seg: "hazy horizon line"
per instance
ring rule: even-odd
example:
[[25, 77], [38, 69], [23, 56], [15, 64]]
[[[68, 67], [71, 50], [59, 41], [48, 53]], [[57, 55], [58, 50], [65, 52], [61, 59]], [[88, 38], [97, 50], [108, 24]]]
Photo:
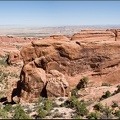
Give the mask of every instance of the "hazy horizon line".
[[10, 27], [8, 26], [13, 27], [71, 27], [84, 26], [120, 26], [120, 24], [105, 24], [107, 25], [103, 24], [96, 24], [90, 25], [92, 24], [87, 24], [85, 25], [0, 25], [1, 26], [6, 27]]

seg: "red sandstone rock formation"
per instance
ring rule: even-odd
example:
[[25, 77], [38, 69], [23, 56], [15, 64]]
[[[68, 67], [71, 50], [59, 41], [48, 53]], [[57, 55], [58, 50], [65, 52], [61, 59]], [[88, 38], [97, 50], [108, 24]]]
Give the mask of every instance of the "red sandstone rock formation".
[[[66, 91], [66, 87], [69, 88], [75, 87], [81, 78], [85, 75], [90, 79], [95, 80], [99, 80], [108, 82], [112, 83], [116, 83], [119, 81], [120, 61], [120, 44], [119, 40], [115, 41], [116, 37], [118, 38], [119, 38], [119, 30], [115, 30], [117, 31], [117, 36], [116, 36], [116, 32], [108, 30], [90, 31], [81, 31], [81, 33], [76, 34], [72, 36], [72, 40], [67, 40], [69, 39], [64, 40], [54, 39], [49, 37], [41, 40], [36, 40], [34, 41], [28, 46], [23, 47], [20, 53], [23, 58], [24, 62], [24, 66], [21, 73], [21, 80], [22, 84], [21, 89], [21, 99], [31, 101], [35, 98], [39, 98], [37, 97], [41, 94], [43, 94], [49, 97], [56, 96], [63, 96], [68, 95], [68, 91]], [[55, 75], [59, 75], [56, 78]], [[64, 81], [66, 82], [60, 82], [62, 81], [60, 80]]]
[[23, 64], [23, 60], [21, 56], [19, 51], [17, 52], [12, 52], [10, 53], [8, 58], [8, 62], [10, 65], [19, 64]]
[[84, 42], [88, 42], [101, 41], [114, 41], [115, 39], [115, 35], [112, 31], [108, 30], [107, 31], [105, 30], [81, 30], [81, 32], [79, 33], [74, 34], [71, 39], [72, 40], [76, 40]]
[[69, 85], [66, 79], [65, 80], [65, 76], [63, 74], [56, 70], [50, 70], [48, 75], [47, 73], [47, 83], [46, 88], [47, 96], [48, 98], [53, 97], [64, 97], [69, 95]]
[[33, 63], [35, 62], [33, 61], [31, 62], [30, 62], [26, 65], [24, 67], [21, 75], [21, 79], [22, 85], [21, 87], [22, 91], [21, 89], [21, 94], [20, 94], [22, 99], [28, 101], [36, 100], [34, 99], [37, 98], [41, 95], [43, 94], [44, 90], [43, 91], [45, 84], [46, 86], [46, 76], [45, 71], [41, 68], [35, 67], [37, 66]]
[[28, 39], [30, 41], [34, 40], [32, 38], [28, 38], [24, 39], [25, 38], [20, 38], [9, 36], [0, 36], [0, 42], [10, 42], [8, 43], [12, 42], [16, 42], [20, 43], [24, 42], [28, 42]]

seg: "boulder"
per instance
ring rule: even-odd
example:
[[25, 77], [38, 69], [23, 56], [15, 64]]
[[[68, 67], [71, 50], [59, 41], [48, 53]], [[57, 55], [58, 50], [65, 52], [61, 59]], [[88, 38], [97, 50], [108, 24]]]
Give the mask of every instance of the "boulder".
[[32, 61], [36, 58], [37, 58], [37, 57], [34, 47], [30, 45], [26, 45], [28, 46], [23, 47], [20, 52], [20, 53], [23, 58], [24, 64], [26, 64]]
[[46, 84], [46, 76], [45, 71], [41, 68], [37, 68], [34, 63], [33, 61], [31, 62], [24, 66], [24, 67], [21, 74], [21, 80], [22, 84], [21, 88], [22, 86], [21, 91], [21, 98], [26, 101], [31, 101], [37, 98], [39, 98], [40, 94], [41, 96], [45, 95], [44, 90], [44, 88]]
[[50, 70], [48, 75], [47, 73], [47, 83], [46, 88], [47, 96], [48, 98], [53, 97], [64, 97], [69, 95], [69, 85], [66, 79], [65, 80], [65, 76], [63, 74], [56, 70]]
[[17, 52], [10, 52], [9, 56], [8, 57], [8, 61], [7, 61], [10, 65], [19, 64], [23, 64], [23, 61], [22, 56], [21, 56], [19, 51]]

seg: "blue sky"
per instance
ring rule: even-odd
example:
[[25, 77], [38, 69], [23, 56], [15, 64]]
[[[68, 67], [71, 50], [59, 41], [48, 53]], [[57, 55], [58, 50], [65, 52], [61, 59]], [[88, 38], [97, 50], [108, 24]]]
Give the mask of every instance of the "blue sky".
[[0, 1], [0, 25], [15, 25], [40, 26], [56, 26], [75, 25], [109, 25], [120, 24], [120, 1]]

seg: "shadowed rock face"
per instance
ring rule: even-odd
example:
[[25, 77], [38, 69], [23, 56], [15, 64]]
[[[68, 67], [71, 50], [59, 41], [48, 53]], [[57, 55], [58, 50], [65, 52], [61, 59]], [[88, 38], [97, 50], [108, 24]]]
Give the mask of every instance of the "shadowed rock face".
[[52, 37], [45, 38], [41, 40], [34, 40], [29, 46], [23, 47], [20, 53], [23, 58], [24, 64], [21, 74], [21, 81], [23, 84], [21, 91], [21, 99], [30, 101], [34, 99], [34, 98], [38, 98], [39, 95], [45, 95], [49, 98], [55, 96], [55, 97], [62, 96], [68, 96], [69, 92], [69, 91], [73, 86], [75, 87], [81, 78], [84, 74], [88, 73], [88, 77], [90, 77], [90, 79], [101, 80], [108, 82], [115, 83], [119, 81], [119, 77], [120, 65], [120, 43], [118, 37], [119, 39], [119, 30], [90, 31], [91, 30], [87, 31], [82, 31], [79, 33], [72, 36], [70, 41], [68, 38], [67, 38], [63, 40], [60, 39], [60, 36], [55, 39]]
[[21, 89], [21, 96], [23, 100], [30, 101], [34, 100], [34, 99], [39, 97], [42, 92], [43, 89], [46, 84], [46, 75], [44, 70], [40, 68], [37, 68], [34, 63], [35, 62], [32, 62], [28, 63], [28, 64], [24, 66], [23, 71], [21, 75], [21, 80], [22, 84]]

